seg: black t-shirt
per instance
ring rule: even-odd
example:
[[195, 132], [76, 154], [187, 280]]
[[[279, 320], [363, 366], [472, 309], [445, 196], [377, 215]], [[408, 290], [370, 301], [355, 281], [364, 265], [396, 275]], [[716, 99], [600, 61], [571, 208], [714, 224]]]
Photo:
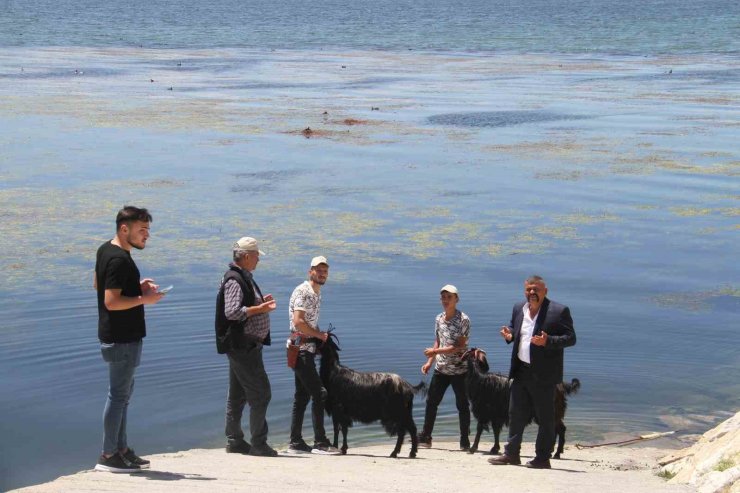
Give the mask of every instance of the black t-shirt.
[[97, 251], [95, 272], [97, 281], [97, 293], [99, 317], [98, 336], [100, 341], [104, 343], [114, 343], [135, 342], [141, 340], [146, 334], [144, 306], [140, 305], [131, 309], [110, 311], [105, 307], [104, 294], [106, 289], [121, 289], [122, 296], [135, 297], [142, 295], [140, 283], [140, 273], [129, 252], [107, 241]]

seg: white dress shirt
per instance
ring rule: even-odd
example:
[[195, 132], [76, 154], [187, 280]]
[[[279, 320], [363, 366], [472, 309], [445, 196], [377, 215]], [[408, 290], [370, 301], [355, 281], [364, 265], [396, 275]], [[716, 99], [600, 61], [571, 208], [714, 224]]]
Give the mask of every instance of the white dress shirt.
[[520, 331], [520, 340], [518, 350], [518, 358], [523, 362], [529, 364], [531, 363], [530, 350], [531, 341], [539, 312], [532, 318], [530, 315], [529, 302], [523, 306], [523, 319]]

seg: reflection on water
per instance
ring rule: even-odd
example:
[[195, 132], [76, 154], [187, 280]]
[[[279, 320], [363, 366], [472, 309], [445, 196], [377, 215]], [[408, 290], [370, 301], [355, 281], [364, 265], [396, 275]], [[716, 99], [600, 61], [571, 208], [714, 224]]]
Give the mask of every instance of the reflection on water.
[[[308, 258], [323, 253], [333, 262], [321, 320], [339, 327], [343, 363], [361, 370], [395, 371], [415, 384], [421, 379], [422, 349], [432, 342], [439, 286], [453, 282], [461, 291], [461, 307], [472, 319], [472, 344], [487, 349], [493, 371], [507, 371], [508, 351], [496, 328], [507, 322], [525, 276], [537, 272], [549, 280], [551, 298], [571, 305], [580, 342], [566, 353], [566, 378], [580, 378], [582, 391], [571, 400], [567, 417], [569, 440], [597, 440], [611, 433], [663, 431], [681, 421], [683, 431], [694, 431], [718, 419], [738, 406], [740, 360], [730, 337], [737, 331], [738, 257], [738, 80], [715, 74], [739, 70], [735, 59], [537, 56], [248, 51], [244, 50], [30, 49], [0, 49], [0, 75], [17, 82], [20, 62], [30, 74], [85, 74], [54, 77], [23, 76], [23, 84], [0, 84], [0, 251], [1, 293], [0, 380], [1, 488], [28, 484], [91, 466], [99, 451], [106, 380], [96, 341], [95, 297], [90, 287], [95, 249], [112, 236], [114, 214], [125, 202], [145, 206], [153, 212], [152, 237], [145, 250], [134, 254], [142, 272], [175, 287], [161, 304], [147, 309], [149, 330], [131, 409], [131, 441], [142, 454], [222, 444], [226, 365], [213, 344], [213, 306], [217, 286], [234, 240], [247, 233], [260, 239], [266, 253], [256, 274], [265, 290], [275, 294], [279, 307], [272, 319], [276, 343], [264, 353], [274, 392], [269, 415], [272, 442], [286, 443], [293, 381], [279, 341], [287, 331], [287, 299], [306, 272]], [[454, 404], [446, 397], [434, 437], [455, 436]], [[376, 425], [356, 427], [351, 443], [387, 440]], [[709, 77], [653, 77], [668, 63]], [[420, 427], [424, 403], [417, 398], [414, 412]], [[42, 453], [49, 467], [28, 469]], [[316, 138], [300, 135], [307, 126], [317, 131]]]

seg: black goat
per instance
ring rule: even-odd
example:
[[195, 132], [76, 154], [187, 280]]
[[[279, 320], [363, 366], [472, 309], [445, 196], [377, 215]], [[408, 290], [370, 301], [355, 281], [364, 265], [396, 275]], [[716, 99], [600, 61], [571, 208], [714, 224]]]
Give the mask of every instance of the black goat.
[[[500, 450], [499, 438], [502, 427], [509, 424], [509, 398], [511, 382], [506, 375], [488, 373], [489, 367], [484, 351], [476, 348], [471, 348], [462, 355], [463, 360], [468, 360], [468, 370], [466, 378], [466, 387], [467, 395], [471, 403], [472, 411], [477, 421], [477, 430], [475, 440], [469, 451], [473, 453], [477, 450], [482, 432], [489, 429], [490, 425], [494, 434], [495, 442], [489, 453], [498, 454]], [[580, 387], [580, 381], [574, 377], [570, 383], [562, 382], [556, 386], [554, 401], [555, 415], [555, 429], [558, 436], [558, 446], [554, 458], [558, 460], [564, 450], [566, 426], [564, 424], [564, 418], [567, 407], [567, 396], [578, 391]], [[536, 421], [534, 415], [529, 422]]]
[[338, 437], [340, 426], [343, 435], [342, 454], [347, 452], [347, 431], [354, 421], [369, 423], [379, 420], [389, 436], [398, 435], [397, 442], [390, 456], [395, 458], [400, 451], [406, 432], [410, 434], [412, 447], [409, 457], [416, 457], [418, 446], [417, 430], [412, 414], [414, 394], [425, 391], [427, 385], [423, 382], [415, 387], [396, 374], [376, 372], [359, 372], [343, 366], [339, 363], [337, 339], [333, 333], [321, 348], [321, 361], [320, 374], [322, 382], [328, 393], [325, 410], [332, 417], [334, 429], [334, 446], [338, 447]]

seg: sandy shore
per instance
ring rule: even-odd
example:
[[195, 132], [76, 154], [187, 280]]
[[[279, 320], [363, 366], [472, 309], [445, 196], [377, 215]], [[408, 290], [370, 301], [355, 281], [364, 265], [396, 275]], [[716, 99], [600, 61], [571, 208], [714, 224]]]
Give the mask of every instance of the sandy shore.
[[[658, 470], [657, 460], [669, 453], [670, 449], [655, 447], [609, 447], [579, 450], [574, 447], [567, 447], [562, 460], [552, 461], [553, 470], [532, 470], [519, 466], [492, 466], [487, 463], [488, 456], [481, 453], [472, 455], [456, 450], [454, 443], [435, 443], [434, 448], [420, 450], [418, 458], [413, 460], [407, 458], [391, 459], [386, 456], [393, 449], [391, 440], [384, 444], [350, 449], [347, 456], [281, 455], [276, 458], [258, 458], [225, 453], [222, 449], [208, 450], [200, 449], [149, 456], [153, 469], [136, 474], [114, 474], [87, 470], [43, 484], [16, 490], [20, 492], [124, 492], [136, 491], [171, 492], [254, 491], [267, 493], [304, 492], [381, 492], [428, 493], [453, 489], [458, 491], [543, 492], [560, 492], [567, 491], [591, 493], [619, 492], [642, 493], [667, 492], [692, 492], [697, 490], [685, 485], [669, 484], [656, 474]], [[532, 456], [532, 444], [525, 444], [522, 453], [527, 459]], [[402, 453], [408, 454], [408, 447], [404, 446]]]

